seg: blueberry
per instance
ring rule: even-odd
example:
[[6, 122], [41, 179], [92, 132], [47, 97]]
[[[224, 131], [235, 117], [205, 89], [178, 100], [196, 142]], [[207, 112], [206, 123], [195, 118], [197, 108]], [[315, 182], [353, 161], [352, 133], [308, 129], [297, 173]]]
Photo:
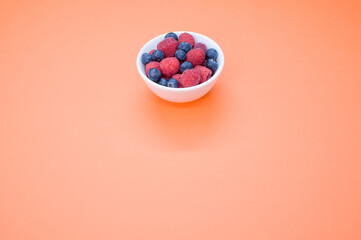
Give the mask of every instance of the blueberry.
[[155, 50], [152, 54], [152, 60], [155, 61], [160, 62], [164, 57], [164, 53], [160, 50]]
[[141, 59], [143, 64], [145, 65], [152, 61], [152, 58], [150, 54], [148, 53], [144, 53], [143, 55], [142, 53]]
[[212, 70], [213, 74], [217, 69], [218, 67], [218, 63], [214, 60], [212, 59], [208, 59], [206, 63], [206, 67]]
[[218, 56], [218, 52], [213, 48], [211, 48], [207, 50], [206, 53], [206, 59], [212, 59], [216, 60]]
[[157, 83], [163, 86], [167, 86], [168, 82], [166, 79], [162, 78], [161, 78], [159, 82]]
[[148, 75], [149, 79], [153, 81], [153, 82], [157, 82], [159, 81], [161, 77], [161, 73], [160, 70], [159, 70], [156, 68], [151, 68], [148, 73]]
[[167, 86], [173, 88], [178, 88], [179, 84], [177, 80], [173, 78], [172, 78], [168, 81]]
[[177, 50], [175, 54], [175, 57], [180, 61], [185, 61], [186, 59], [187, 54], [182, 50]]
[[174, 33], [172, 32], [170, 32], [166, 34], [165, 37], [166, 38], [171, 37], [178, 41], [178, 36]]
[[180, 72], [182, 72], [182, 74], [185, 70], [189, 69], [192, 69], [193, 67], [192, 63], [191, 63], [187, 61], [183, 62], [180, 66]]
[[192, 48], [191, 44], [187, 42], [183, 42], [178, 45], [178, 50], [182, 50], [186, 53], [188, 53]]

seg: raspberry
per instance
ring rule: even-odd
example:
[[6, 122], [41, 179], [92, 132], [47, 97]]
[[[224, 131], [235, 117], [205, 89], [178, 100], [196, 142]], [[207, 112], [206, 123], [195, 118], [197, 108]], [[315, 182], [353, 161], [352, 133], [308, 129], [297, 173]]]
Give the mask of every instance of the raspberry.
[[153, 61], [149, 63], [146, 65], [146, 74], [148, 77], [148, 73], [151, 68], [155, 68], [159, 70], [161, 70], [160, 65], [160, 63], [155, 61]]
[[193, 69], [199, 72], [201, 77], [200, 83], [202, 83], [208, 80], [212, 75], [212, 71], [206, 67], [202, 66], [197, 66]]
[[149, 54], [152, 55], [152, 53], [156, 50], [154, 49], [150, 51]]
[[193, 69], [189, 69], [185, 71], [184, 70], [183, 74], [182, 74], [179, 82], [182, 87], [191, 87], [196, 85], [199, 84], [200, 80], [201, 80], [201, 76], [200, 76], [199, 72]]
[[166, 58], [169, 57], [174, 57], [178, 47], [178, 42], [173, 38], [170, 37], [163, 40], [157, 45], [157, 49], [162, 51], [164, 53]]
[[183, 87], [180, 82], [180, 80], [181, 74], [176, 74], [171, 77], [175, 79], [179, 82], [177, 83], [179, 83], [178, 88], [183, 88]]
[[207, 50], [207, 48], [205, 44], [201, 43], [196, 43], [194, 47], [195, 48], [199, 48], [203, 50], [205, 53]]
[[180, 64], [178, 59], [174, 57], [164, 58], [160, 63], [160, 67], [161, 71], [164, 75], [164, 76], [169, 77], [173, 76], [175, 74], [179, 71], [179, 68]]
[[195, 44], [195, 40], [191, 34], [187, 33], [182, 33], [179, 37], [178, 43], [179, 41], [179, 43], [186, 42], [190, 43], [192, 47], [193, 48]]
[[190, 50], [187, 54], [187, 56], [186, 61], [187, 61], [191, 62], [194, 67], [198, 65], [200, 65], [204, 63], [205, 59], [205, 53], [202, 49], [198, 48], [197, 48]]
[[180, 80], [181, 74], [176, 74], [171, 77], [175, 79], [178, 81]]

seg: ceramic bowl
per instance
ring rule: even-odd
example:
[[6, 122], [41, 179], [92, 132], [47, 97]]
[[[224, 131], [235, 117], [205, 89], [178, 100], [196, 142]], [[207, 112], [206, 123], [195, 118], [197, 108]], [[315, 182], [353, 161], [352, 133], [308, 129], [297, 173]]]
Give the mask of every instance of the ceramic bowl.
[[165, 34], [160, 35], [154, 38], [145, 44], [140, 51], [137, 57], [136, 61], [138, 72], [152, 92], [161, 98], [168, 101], [181, 103], [182, 102], [188, 102], [193, 101], [200, 98], [206, 94], [213, 87], [216, 82], [216, 80], [222, 71], [224, 64], [224, 56], [222, 50], [216, 42], [209, 38], [201, 34], [187, 31], [177, 31], [173, 33], [175, 33], [179, 36], [182, 32], [187, 32], [192, 35], [195, 39], [196, 43], [199, 42], [203, 43], [209, 48], [213, 48], [217, 50], [218, 54], [217, 63], [218, 61], [218, 68], [211, 78], [205, 82], [195, 86], [186, 88], [173, 88], [162, 86], [150, 80], [146, 75], [145, 71], [145, 67], [141, 60], [141, 57], [143, 53], [149, 52], [154, 49], [157, 49], [157, 44], [164, 39]]

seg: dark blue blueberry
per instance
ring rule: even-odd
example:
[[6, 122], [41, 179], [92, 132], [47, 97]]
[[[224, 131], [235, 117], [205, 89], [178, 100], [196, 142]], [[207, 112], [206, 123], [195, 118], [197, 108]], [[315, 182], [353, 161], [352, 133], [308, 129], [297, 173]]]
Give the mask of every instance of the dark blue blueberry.
[[215, 60], [211, 59], [208, 59], [206, 63], [206, 67], [210, 69], [210, 71], [211, 69], [213, 73], [217, 70], [218, 66], [218, 64]]
[[178, 45], [178, 50], [182, 50], [186, 53], [188, 53], [192, 48], [191, 44], [187, 42], [183, 42]]
[[216, 60], [218, 56], [218, 52], [213, 48], [211, 48], [207, 50], [206, 53], [206, 59], [212, 59]]
[[160, 62], [164, 57], [164, 53], [160, 50], [155, 50], [152, 54], [152, 60], [155, 61]]
[[162, 78], [161, 78], [159, 82], [157, 83], [163, 86], [167, 86], [168, 82], [166, 79]]
[[177, 80], [173, 78], [172, 78], [168, 81], [167, 86], [173, 88], [178, 88], [179, 84]]
[[189, 69], [192, 69], [193, 67], [192, 63], [191, 63], [187, 61], [183, 62], [180, 66], [180, 72], [182, 72], [182, 74], [185, 70]]
[[141, 59], [143, 64], [145, 65], [152, 61], [152, 58], [150, 54], [148, 53], [144, 53], [143, 55], [142, 53]]
[[151, 68], [148, 73], [148, 75], [149, 79], [153, 81], [154, 82], [158, 82], [161, 78], [161, 71], [156, 68]]
[[186, 59], [187, 54], [182, 50], [177, 50], [175, 54], [175, 57], [180, 61], [185, 61]]
[[174, 33], [172, 32], [170, 32], [166, 34], [165, 37], [166, 38], [171, 37], [178, 41], [178, 36]]

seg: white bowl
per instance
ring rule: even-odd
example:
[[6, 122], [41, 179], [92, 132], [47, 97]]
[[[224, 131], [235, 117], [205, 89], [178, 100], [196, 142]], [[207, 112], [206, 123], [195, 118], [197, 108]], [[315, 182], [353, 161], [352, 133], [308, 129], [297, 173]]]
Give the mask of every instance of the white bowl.
[[150, 80], [146, 75], [145, 71], [145, 67], [141, 60], [142, 54], [150, 51], [157, 48], [157, 44], [164, 39], [165, 34], [163, 34], [154, 38], [144, 45], [140, 51], [137, 57], [137, 68], [139, 73], [148, 87], [152, 90], [151, 91], [161, 98], [173, 102], [189, 102], [200, 98], [208, 92], [214, 85], [217, 79], [223, 68], [224, 64], [224, 57], [223, 53], [221, 49], [217, 43], [211, 39], [201, 34], [187, 31], [177, 31], [173, 33], [175, 33], [179, 36], [181, 33], [186, 32], [190, 33], [194, 38], [196, 42], [200, 42], [205, 44], [209, 48], [213, 48], [217, 50], [218, 54], [217, 63], [218, 61], [218, 68], [214, 74], [210, 79], [203, 83], [196, 86], [185, 88], [173, 88], [162, 86]]

